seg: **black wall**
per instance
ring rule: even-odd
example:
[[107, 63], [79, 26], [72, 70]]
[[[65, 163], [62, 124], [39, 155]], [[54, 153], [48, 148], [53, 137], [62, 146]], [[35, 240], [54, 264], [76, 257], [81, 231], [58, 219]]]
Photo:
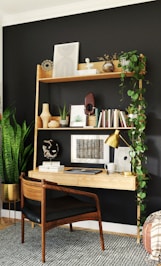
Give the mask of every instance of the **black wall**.
[[[80, 42], [80, 51], [79, 62], [84, 62], [84, 58], [88, 57], [93, 61], [97, 61], [97, 57], [102, 55], [106, 52], [111, 53], [136, 49], [146, 55], [148, 60], [147, 67], [147, 78], [151, 83], [147, 89], [146, 98], [148, 103], [147, 112], [148, 120], [146, 133], [148, 149], [147, 156], [148, 157], [147, 166], [150, 175], [150, 179], [148, 189], [147, 215], [153, 211], [160, 209], [161, 203], [161, 171], [160, 167], [161, 151], [161, 107], [160, 103], [161, 95], [161, 85], [160, 64], [161, 50], [160, 46], [161, 40], [161, 26], [160, 22], [161, 6], [161, 1], [157, 1], [149, 3], [136, 5], [82, 14], [17, 25], [4, 27], [3, 31], [4, 49], [4, 108], [13, 103], [17, 109], [17, 119], [21, 122], [24, 118], [30, 123], [34, 118], [35, 90], [36, 66], [44, 60], [53, 58], [53, 50], [54, 44], [78, 41]], [[50, 96], [50, 110], [52, 114], [56, 114], [58, 105], [65, 102], [68, 104], [83, 104], [85, 95], [90, 91], [94, 92], [96, 100], [96, 105], [101, 108], [118, 108], [122, 109], [127, 106], [128, 98], [120, 103], [119, 86], [119, 80], [108, 80], [104, 81], [77, 82], [71, 84], [57, 84]], [[103, 220], [122, 223], [136, 224], [136, 205], [134, 192], [97, 189], [95, 191], [99, 194], [101, 202], [103, 216]], [[63, 133], [58, 131], [45, 136], [54, 138], [60, 143], [61, 151], [59, 158], [63, 164], [70, 165], [70, 132]], [[40, 141], [39, 150], [39, 156], [41, 160], [42, 153]], [[42, 97], [41, 102], [49, 100]], [[90, 132], [83, 131], [84, 134], [90, 134]], [[40, 139], [44, 139], [44, 135], [40, 135]], [[48, 87], [43, 87], [43, 93]], [[109, 134], [106, 132], [100, 132], [103, 134]]]

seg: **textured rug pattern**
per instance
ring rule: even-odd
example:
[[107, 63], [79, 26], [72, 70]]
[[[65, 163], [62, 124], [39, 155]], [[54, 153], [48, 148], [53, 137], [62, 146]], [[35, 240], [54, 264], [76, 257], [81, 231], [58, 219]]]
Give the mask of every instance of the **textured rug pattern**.
[[148, 265], [152, 266], [157, 265], [156, 262], [149, 261], [149, 256], [141, 243], [139, 246], [136, 242], [136, 238], [109, 234], [104, 234], [105, 246], [105, 251], [101, 251], [99, 234], [95, 232], [75, 229], [72, 233], [66, 228], [59, 227], [51, 230], [46, 233], [46, 261], [44, 265], [41, 261], [41, 232], [39, 227], [37, 225], [33, 230], [30, 223], [26, 223], [25, 228], [25, 243], [21, 245], [21, 230], [19, 222], [14, 225], [0, 231], [0, 265], [9, 266], [49, 266], [58, 266], [56, 265], [65, 266], [134, 266], [144, 266]]

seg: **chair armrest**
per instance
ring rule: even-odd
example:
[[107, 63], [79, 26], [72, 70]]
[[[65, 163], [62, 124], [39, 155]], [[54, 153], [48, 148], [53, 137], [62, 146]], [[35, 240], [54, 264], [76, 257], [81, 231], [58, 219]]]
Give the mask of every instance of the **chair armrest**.
[[70, 194], [78, 195], [83, 196], [90, 197], [88, 198], [93, 198], [95, 200], [96, 204], [100, 205], [99, 204], [99, 199], [97, 195], [97, 194], [90, 192], [83, 191], [81, 190], [77, 190], [72, 188], [68, 188], [49, 181], [44, 180], [43, 187], [43, 188], [48, 189], [54, 190], [67, 193]]

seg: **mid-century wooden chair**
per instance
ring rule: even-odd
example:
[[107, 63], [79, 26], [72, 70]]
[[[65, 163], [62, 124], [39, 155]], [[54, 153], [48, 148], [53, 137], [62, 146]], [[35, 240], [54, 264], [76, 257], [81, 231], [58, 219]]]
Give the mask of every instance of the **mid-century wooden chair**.
[[[42, 262], [45, 262], [45, 233], [49, 230], [57, 226], [66, 224], [70, 223], [70, 229], [72, 232], [72, 223], [74, 222], [86, 220], [97, 220], [99, 224], [99, 230], [100, 234], [101, 246], [102, 250], [104, 250], [104, 243], [102, 226], [101, 215], [99, 200], [97, 195], [93, 193], [82, 191], [57, 185], [56, 183], [50, 182], [43, 180], [38, 180], [27, 177], [21, 175], [21, 208], [22, 212], [21, 225], [22, 232], [21, 235], [22, 239], [22, 243], [24, 243], [24, 219], [26, 218], [31, 221], [40, 225], [41, 229], [42, 260]], [[47, 197], [47, 191], [49, 190], [56, 191], [56, 196], [51, 198], [52, 197]]]

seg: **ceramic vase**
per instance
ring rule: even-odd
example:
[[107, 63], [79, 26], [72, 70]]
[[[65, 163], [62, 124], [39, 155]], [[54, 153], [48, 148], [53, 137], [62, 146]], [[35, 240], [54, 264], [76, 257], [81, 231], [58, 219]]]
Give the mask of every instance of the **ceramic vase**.
[[113, 72], [114, 70], [114, 66], [112, 62], [111, 61], [107, 61], [103, 64], [102, 68], [104, 73], [105, 72]]
[[48, 124], [50, 120], [51, 116], [49, 109], [49, 104], [47, 103], [43, 103], [42, 108], [42, 114], [41, 112], [40, 116], [42, 120], [43, 129], [44, 128], [48, 128]]

